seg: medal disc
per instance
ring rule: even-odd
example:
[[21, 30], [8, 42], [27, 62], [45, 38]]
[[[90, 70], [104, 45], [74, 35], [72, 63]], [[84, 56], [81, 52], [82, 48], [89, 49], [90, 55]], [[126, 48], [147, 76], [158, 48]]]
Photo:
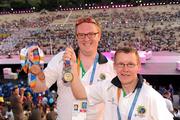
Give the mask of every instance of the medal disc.
[[69, 82], [71, 82], [73, 79], [73, 74], [70, 72], [65, 72], [63, 76], [64, 80], [64, 81]]

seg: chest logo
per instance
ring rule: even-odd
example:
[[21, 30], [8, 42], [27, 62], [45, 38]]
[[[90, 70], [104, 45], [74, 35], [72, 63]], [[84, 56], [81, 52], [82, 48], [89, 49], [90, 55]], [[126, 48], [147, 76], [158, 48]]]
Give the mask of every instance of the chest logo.
[[103, 73], [101, 73], [99, 77], [101, 81], [102, 80], [105, 80], [106, 79], [106, 75]]
[[137, 112], [136, 116], [143, 117], [145, 116], [146, 110], [144, 106], [140, 105], [137, 107]]

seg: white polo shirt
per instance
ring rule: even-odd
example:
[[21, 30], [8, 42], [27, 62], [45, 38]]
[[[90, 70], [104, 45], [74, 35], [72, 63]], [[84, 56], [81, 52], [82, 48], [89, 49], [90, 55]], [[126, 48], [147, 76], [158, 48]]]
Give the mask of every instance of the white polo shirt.
[[[88, 101], [90, 105], [94, 105], [98, 103], [103, 101], [105, 104], [104, 120], [118, 120], [117, 107], [118, 106], [119, 106], [121, 115], [121, 120], [127, 120], [129, 111], [133, 100], [135, 95], [137, 91], [137, 89], [134, 92], [127, 95], [124, 98], [122, 94], [121, 93], [119, 102], [118, 103], [117, 96], [118, 87], [121, 88], [121, 85], [117, 76], [111, 82], [107, 81], [103, 81], [102, 83], [86, 87], [86, 89]], [[139, 80], [137, 85], [136, 88], [138, 88], [141, 84], [143, 86], [142, 87], [136, 103], [133, 111], [131, 120], [173, 120], [173, 115], [168, 111], [164, 98], [155, 90], [150, 86], [142, 82], [144, 80]], [[142, 113], [141, 109], [142, 110], [144, 111]]]
[[[60, 52], [60, 53], [53, 57], [51, 61], [48, 64], [48, 65], [44, 71], [45, 75], [45, 78], [47, 87], [51, 87], [57, 80], [57, 85], [58, 89], [57, 94], [58, 92], [57, 106], [57, 110], [58, 116], [57, 120], [72, 120], [72, 115], [73, 117], [74, 115], [73, 120], [85, 120], [83, 119], [99, 120], [99, 116], [101, 118], [103, 113], [100, 112], [103, 111], [103, 105], [101, 105], [101, 107], [102, 109], [100, 109], [95, 106], [92, 106], [88, 107], [87, 113], [87, 117], [85, 111], [81, 111], [81, 107], [86, 105], [85, 101], [81, 102], [81, 104], [80, 105], [79, 101], [76, 101], [71, 90], [70, 83], [64, 83], [62, 79], [63, 75], [62, 76], [63, 64], [62, 57], [64, 52]], [[107, 60], [103, 55], [99, 53], [99, 57], [95, 72], [93, 84], [104, 81], [109, 80], [116, 76], [115, 75], [113, 67], [112, 61]], [[83, 78], [81, 78], [81, 80], [84, 86], [89, 86], [90, 78], [92, 72], [93, 66], [93, 64], [90, 69], [87, 71], [86, 72]], [[76, 112], [76, 110], [77, 106], [78, 108]]]

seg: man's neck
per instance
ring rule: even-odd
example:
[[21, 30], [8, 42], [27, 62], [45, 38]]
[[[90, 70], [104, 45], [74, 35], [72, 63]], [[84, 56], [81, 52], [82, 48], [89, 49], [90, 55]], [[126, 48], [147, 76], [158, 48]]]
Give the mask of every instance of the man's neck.
[[80, 59], [86, 71], [90, 68], [94, 61], [96, 56], [97, 52], [95, 52], [91, 54], [84, 54], [80, 52], [79, 55], [80, 55]]
[[137, 84], [138, 80], [134, 80], [133, 82], [126, 84], [122, 85], [122, 87], [124, 90], [127, 96], [130, 92], [131, 93], [134, 91]]

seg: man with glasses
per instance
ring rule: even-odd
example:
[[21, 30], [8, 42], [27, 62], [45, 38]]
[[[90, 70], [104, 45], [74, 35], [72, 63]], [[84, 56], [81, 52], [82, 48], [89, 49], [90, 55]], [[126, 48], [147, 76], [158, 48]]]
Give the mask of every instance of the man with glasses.
[[[122, 47], [117, 50], [114, 57], [114, 68], [117, 74], [111, 81], [104, 81], [84, 88], [79, 80], [77, 70], [77, 63], [72, 61], [75, 59], [75, 55], [71, 55], [71, 58], [65, 57], [65, 59], [71, 59], [71, 63], [72, 71], [74, 78], [71, 84], [72, 90], [75, 97], [79, 99], [83, 99], [87, 98], [90, 105], [94, 105], [98, 104], [102, 102], [105, 104], [104, 115], [104, 120], [173, 120], [173, 115], [167, 110], [164, 98], [155, 90], [144, 82], [142, 77], [139, 73], [141, 66], [140, 59], [137, 50], [132, 48], [126, 47]], [[71, 51], [65, 51], [69, 53]]]
[[[67, 66], [70, 66], [69, 60], [77, 63], [77, 67], [76, 71], [78, 72], [78, 77], [81, 81], [84, 86], [90, 86], [99, 82], [109, 80], [113, 78], [115, 74], [113, 70], [113, 66], [112, 61], [110, 61], [103, 55], [98, 51], [98, 44], [100, 40], [101, 36], [101, 29], [99, 24], [96, 20], [91, 17], [84, 18], [78, 19], [75, 25], [75, 33], [77, 41], [78, 47], [75, 51], [71, 47], [67, 47], [65, 52], [61, 52], [52, 58], [45, 70], [42, 72], [39, 65], [33, 65], [30, 70], [30, 72], [36, 75], [38, 79], [34, 91], [39, 92], [43, 91], [47, 89], [51, 86], [57, 81], [58, 92], [57, 106], [58, 120], [86, 120], [84, 119], [91, 120], [102, 120], [102, 115], [103, 104], [96, 105], [96, 106], [88, 104], [86, 100], [77, 101], [74, 97], [71, 90], [70, 82], [63, 82], [63, 76], [65, 76], [64, 79], [70, 80], [74, 78], [71, 75], [71, 73], [67, 74], [69, 70], [65, 70]], [[77, 57], [73, 61], [72, 59], [68, 59], [64, 62], [66, 58], [71, 58], [72, 53]], [[30, 52], [34, 50], [29, 50]], [[63, 66], [65, 62], [65, 67]], [[70, 53], [66, 52], [69, 51]], [[65, 73], [62, 72], [65, 71]], [[87, 116], [86, 114], [87, 111]]]

